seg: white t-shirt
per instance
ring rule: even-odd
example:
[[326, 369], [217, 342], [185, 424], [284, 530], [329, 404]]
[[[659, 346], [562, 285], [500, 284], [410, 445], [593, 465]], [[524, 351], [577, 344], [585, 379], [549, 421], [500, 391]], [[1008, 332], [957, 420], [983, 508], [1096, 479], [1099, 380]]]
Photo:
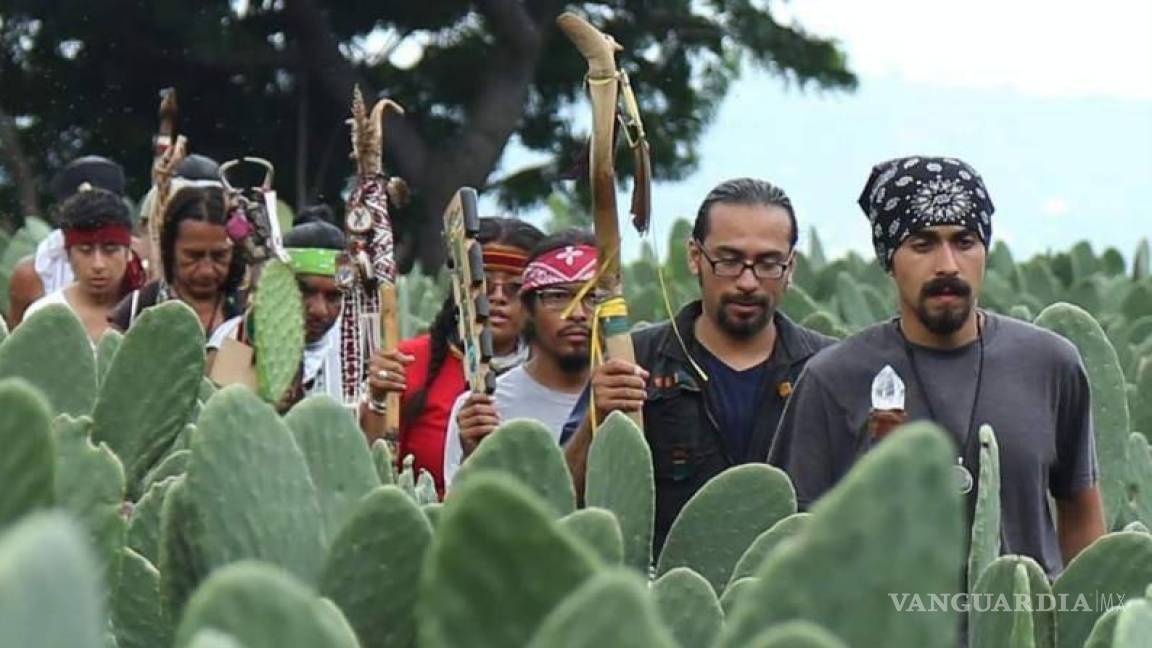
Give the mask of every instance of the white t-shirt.
[[42, 283], [46, 295], [66, 287], [74, 281], [74, 274], [69, 263], [62, 230], [56, 228], [44, 239], [38, 243], [34, 258], [34, 267]]
[[[493, 397], [496, 410], [502, 422], [517, 418], [530, 418], [541, 422], [551, 431], [558, 442], [564, 425], [580, 397], [580, 392], [566, 393], [550, 389], [535, 381], [521, 364], [497, 378]], [[446, 486], [450, 484], [463, 459], [463, 452], [459, 435], [458, 415], [469, 395], [466, 391], [457, 398], [451, 411], [446, 435], [443, 473]]]

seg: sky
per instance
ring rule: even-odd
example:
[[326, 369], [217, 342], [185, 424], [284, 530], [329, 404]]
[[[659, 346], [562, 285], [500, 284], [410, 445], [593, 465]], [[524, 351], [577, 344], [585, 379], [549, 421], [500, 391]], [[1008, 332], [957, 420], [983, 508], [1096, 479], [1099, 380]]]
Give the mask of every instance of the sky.
[[[771, 3], [775, 16], [840, 42], [861, 82], [854, 93], [802, 91], [762, 71], [749, 68], [731, 88], [717, 116], [699, 143], [701, 164], [687, 179], [653, 186], [654, 238], [661, 252], [666, 248], [666, 229], [677, 217], [690, 217], [707, 191], [718, 182], [737, 176], [757, 176], [784, 187], [797, 209], [803, 249], [810, 226], [816, 229], [826, 250], [835, 256], [850, 249], [869, 254], [868, 226], [855, 203], [873, 163], [908, 154], [957, 156], [982, 173], [997, 209], [993, 221], [993, 238], [1008, 241], [1017, 259], [1089, 239], [1098, 251], [1113, 245], [1129, 257], [1140, 237], [1152, 235], [1152, 79], [1152, 0], [1037, 1], [1033, 0], [792, 0]], [[506, 170], [526, 164], [530, 156], [511, 146], [501, 165]], [[625, 258], [634, 257], [640, 242], [631, 233], [623, 242]], [[548, 216], [539, 209], [523, 215], [541, 225]]]

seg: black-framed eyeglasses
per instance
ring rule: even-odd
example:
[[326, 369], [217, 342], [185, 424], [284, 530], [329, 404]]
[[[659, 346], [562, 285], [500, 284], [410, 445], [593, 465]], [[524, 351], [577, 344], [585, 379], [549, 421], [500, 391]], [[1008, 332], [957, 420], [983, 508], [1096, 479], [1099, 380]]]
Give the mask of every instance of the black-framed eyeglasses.
[[791, 261], [782, 261], [763, 259], [752, 261], [734, 258], [713, 259], [706, 251], [702, 242], [696, 239], [696, 244], [702, 255], [708, 262], [716, 276], [726, 278], [740, 278], [746, 269], [751, 269], [753, 276], [759, 280], [776, 280], [782, 278], [791, 264]]
[[[536, 299], [541, 306], [548, 311], [557, 312], [563, 311], [572, 301], [577, 292], [561, 288], [542, 288], [535, 292]], [[601, 297], [597, 291], [589, 291], [582, 296], [581, 305], [586, 313], [592, 313]]]

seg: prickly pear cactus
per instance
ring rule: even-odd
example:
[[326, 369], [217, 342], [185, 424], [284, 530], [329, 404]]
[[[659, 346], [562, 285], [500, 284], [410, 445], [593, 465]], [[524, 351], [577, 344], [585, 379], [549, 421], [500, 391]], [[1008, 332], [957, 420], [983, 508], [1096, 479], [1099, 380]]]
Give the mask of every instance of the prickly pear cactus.
[[710, 646], [719, 634], [723, 624], [723, 611], [712, 587], [707, 580], [689, 568], [680, 567], [672, 570], [662, 576], [653, 583], [651, 591], [662, 618], [680, 646]]
[[824, 627], [805, 621], [790, 621], [768, 629], [756, 637], [749, 645], [759, 648], [849, 648], [846, 644]]
[[38, 508], [50, 506], [54, 500], [55, 461], [48, 402], [25, 381], [18, 379], [0, 380], [0, 485], [0, 529]]
[[374, 466], [381, 485], [389, 485], [396, 484], [397, 480], [396, 467], [395, 462], [387, 443], [382, 439], [377, 439], [372, 444], [370, 450]]
[[352, 630], [337, 608], [321, 599], [307, 586], [283, 571], [263, 563], [243, 561], [224, 567], [211, 575], [191, 598], [176, 633], [175, 647], [188, 646], [195, 634], [205, 629], [213, 629], [235, 638], [244, 648], [315, 648], [321, 646], [336, 648], [355, 648], [359, 646]]
[[141, 481], [141, 491], [146, 492], [154, 484], [171, 477], [186, 473], [188, 463], [192, 453], [186, 449], [182, 449], [170, 453], [148, 472]]
[[1108, 529], [1113, 527], [1126, 502], [1125, 486], [1127, 443], [1130, 427], [1125, 378], [1116, 353], [1099, 323], [1088, 313], [1079, 307], [1065, 303], [1056, 303], [1047, 307], [1036, 317], [1035, 324], [1051, 330], [1065, 337], [1078, 348], [1091, 385], [1092, 409], [1097, 455], [1100, 468], [1100, 485]]
[[1119, 616], [1121, 607], [1113, 607], [1102, 614], [1093, 626], [1089, 635], [1084, 644], [1084, 648], [1113, 648], [1113, 644], [1116, 622]]
[[112, 624], [118, 648], [148, 648], [171, 645], [174, 622], [167, 617], [160, 596], [160, 574], [156, 567], [144, 557], [129, 549], [124, 549], [119, 562], [120, 573], [109, 604]]
[[187, 305], [177, 299], [144, 310], [124, 338], [106, 374], [93, 413], [92, 440], [97, 443], [106, 443], [123, 463], [130, 494], [136, 497], [141, 491], [138, 485], [145, 474], [169, 448], [188, 420], [196, 400], [204, 369], [204, 335], [199, 319]]
[[[957, 626], [955, 616], [946, 612], [901, 613], [888, 594], [896, 592], [912, 597], [959, 591], [963, 561], [961, 500], [952, 480], [952, 443], [942, 430], [933, 424], [921, 423], [901, 427], [875, 449], [864, 455], [851, 472], [813, 507], [811, 521], [801, 535], [775, 549], [757, 572], [757, 582], [738, 600], [718, 643], [724, 647], [745, 646], [767, 627], [789, 620], [805, 619], [822, 625], [850, 645], [955, 646]], [[899, 547], [900, 561], [894, 560], [893, 548]]]
[[[1152, 536], [1143, 533], [1117, 532], [1104, 536], [1085, 549], [1070, 562], [1051, 588], [1057, 597], [1065, 595], [1068, 601], [1064, 609], [1057, 610], [1055, 614], [1056, 644], [1058, 648], [1078, 648], [1082, 646], [1102, 612], [1096, 604], [1098, 594], [1105, 593], [1115, 596], [1122, 596], [1126, 599], [1142, 595], [1147, 585], [1152, 582]], [[1084, 597], [1084, 606], [1075, 605], [1079, 597]]]
[[157, 566], [161, 573], [160, 587], [161, 599], [167, 618], [179, 619], [187, 600], [209, 570], [194, 545], [194, 538], [202, 532], [202, 527], [188, 500], [185, 490], [185, 476], [175, 478], [165, 494], [160, 515], [159, 557]]
[[446, 501], [421, 582], [418, 622], [420, 644], [445, 647], [493, 648], [525, 645], [545, 619], [560, 602], [601, 568], [599, 558], [558, 526], [553, 509], [512, 476], [492, 472], [477, 474], [455, 487]]
[[89, 439], [91, 420], [86, 417], [75, 419], [67, 415], [61, 415], [54, 420], [53, 425], [56, 453], [55, 487], [56, 505], [73, 513], [87, 530], [102, 566], [106, 566], [107, 580], [114, 583], [121, 548], [125, 542], [127, 524], [120, 511], [125, 498], [125, 476], [119, 460], [105, 445], [94, 446]]
[[970, 590], [976, 584], [985, 568], [1000, 555], [1001, 512], [999, 451], [994, 431], [989, 425], [982, 425], [979, 429], [979, 476], [976, 501], [971, 530], [971, 540], [969, 552], [967, 572], [967, 583]]
[[192, 547], [211, 569], [243, 559], [263, 560], [280, 566], [307, 582], [313, 582], [318, 574], [327, 544], [316, 487], [309, 474], [308, 465], [291, 432], [274, 410], [246, 388], [238, 385], [220, 390], [206, 405], [191, 444], [191, 455], [184, 486], [191, 510], [198, 519], [200, 532], [191, 538]]
[[1136, 599], [1126, 602], [1120, 610], [1116, 622], [1112, 645], [1117, 648], [1138, 648], [1147, 645], [1150, 637], [1152, 637], [1152, 602], [1146, 599]]
[[557, 517], [569, 514], [575, 509], [575, 494], [570, 474], [562, 452], [551, 432], [539, 422], [527, 419], [516, 419], [501, 424], [476, 450], [461, 466], [452, 485], [453, 489], [459, 488], [472, 474], [490, 471], [501, 471], [518, 479], [542, 497], [553, 509]]
[[1145, 527], [1152, 528], [1152, 451], [1146, 438], [1138, 433], [1132, 433], [1129, 438], [1129, 474], [1132, 512]]
[[731, 586], [737, 580], [754, 576], [757, 571], [769, 554], [773, 550], [783, 541], [799, 534], [805, 529], [811, 518], [811, 514], [805, 512], [793, 514], [783, 518], [755, 539], [742, 555], [733, 570], [726, 588]]
[[325, 394], [307, 398], [293, 407], [284, 419], [305, 459], [312, 481], [315, 485], [327, 537], [334, 537], [355, 509], [360, 499], [380, 484], [368, 447], [356, 422], [342, 405]]
[[123, 334], [113, 329], [109, 328], [102, 335], [96, 347], [96, 365], [98, 380], [101, 384], [109, 369], [123, 339]]
[[675, 648], [677, 643], [664, 626], [641, 578], [632, 571], [613, 570], [595, 576], [565, 599], [546, 619], [528, 644], [529, 648], [600, 648], [604, 646], [642, 646], [654, 648]]
[[134, 505], [129, 523], [127, 539], [127, 547], [139, 554], [153, 564], [158, 565], [160, 561], [161, 513], [163, 502], [169, 488], [176, 483], [177, 477], [169, 477], [151, 485], [140, 500]]
[[428, 520], [429, 523], [434, 531], [438, 526], [443, 507], [442, 503], [437, 502], [422, 505], [420, 508]]
[[379, 487], [363, 498], [333, 542], [321, 572], [319, 591], [343, 610], [364, 648], [406, 647], [413, 645], [416, 634], [414, 608], [425, 554], [432, 540], [432, 529], [425, 516], [409, 497], [394, 486]]
[[84, 532], [63, 513], [33, 514], [6, 531], [0, 540], [0, 646], [35, 646], [39, 648], [104, 648], [105, 615], [98, 568], [88, 548]]
[[620, 526], [616, 518], [610, 511], [597, 507], [590, 507], [577, 510], [559, 520], [560, 526], [573, 535], [585, 541], [592, 550], [607, 564], [613, 565], [622, 563], [624, 549]]
[[273, 403], [279, 402], [291, 387], [300, 369], [304, 346], [304, 308], [294, 272], [288, 264], [274, 260], [264, 265], [253, 299], [252, 311], [256, 370], [260, 395], [267, 401]]
[[0, 343], [3, 343], [4, 339], [8, 336], [9, 332], [8, 327], [6, 321], [3, 316], [0, 316]]
[[49, 403], [52, 414], [65, 413], [75, 416], [87, 415], [92, 410], [97, 390], [96, 362], [89, 339], [82, 323], [68, 307], [63, 305], [51, 305], [37, 312], [26, 320], [0, 344], [0, 380], [12, 377], [21, 377], [42, 393]]
[[677, 567], [690, 567], [710, 582], [716, 592], [722, 592], [736, 564], [745, 551], [759, 535], [787, 516], [796, 512], [796, 497], [790, 481], [783, 471], [765, 464], [753, 463], [730, 468], [710, 480], [688, 501], [672, 525], [657, 565], [657, 574], [661, 575]]
[[426, 470], [420, 469], [413, 492], [416, 503], [421, 506], [438, 502], [439, 498], [435, 486], [435, 481], [431, 474]]
[[[1030, 645], [1049, 647], [1054, 643], [1054, 616], [1050, 605], [1044, 602], [1049, 599], [1052, 591], [1043, 569], [1031, 558], [1013, 555], [997, 557], [983, 572], [978, 581], [971, 585], [971, 591], [980, 605], [972, 604], [969, 614], [969, 636], [971, 646], [1021, 646], [1027, 643], [1024, 636], [1017, 636], [1028, 627]], [[996, 604], [1000, 597], [1009, 602], [1011, 610], [998, 609]], [[1019, 595], [1029, 602], [1028, 607], [1015, 605]]]
[[585, 501], [588, 506], [602, 507], [612, 512], [618, 521], [624, 544], [624, 564], [647, 576], [650, 567], [655, 510], [655, 489], [651, 452], [639, 428], [627, 416], [613, 411], [597, 429], [588, 453], [586, 475]]

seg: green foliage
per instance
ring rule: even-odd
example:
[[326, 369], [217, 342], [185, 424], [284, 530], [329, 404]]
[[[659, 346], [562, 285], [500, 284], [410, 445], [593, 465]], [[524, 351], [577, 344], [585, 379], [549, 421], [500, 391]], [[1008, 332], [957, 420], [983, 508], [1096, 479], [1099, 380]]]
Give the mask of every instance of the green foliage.
[[477, 474], [454, 489], [445, 506], [422, 578], [419, 613], [419, 636], [422, 644], [448, 647], [493, 648], [526, 644], [547, 616], [566, 596], [600, 569], [600, 562], [586, 545], [563, 531], [555, 519], [555, 510], [518, 481], [499, 474]]
[[1125, 503], [1125, 479], [1127, 459], [1127, 441], [1130, 427], [1125, 378], [1116, 353], [1100, 325], [1091, 315], [1079, 307], [1064, 303], [1056, 303], [1044, 309], [1035, 320], [1036, 325], [1047, 328], [1063, 336], [1076, 345], [1086, 370], [1091, 387], [1092, 412], [1098, 461], [1101, 467], [1100, 489], [1106, 516], [1106, 523], [1111, 527], [1116, 521]]
[[[969, 622], [970, 644], [974, 646], [1015, 646], [1032, 645], [1045, 647], [1054, 645], [1054, 618], [1051, 602], [1051, 587], [1043, 570], [1033, 559], [1010, 555], [996, 558], [981, 574], [979, 580], [970, 587], [974, 601], [983, 601], [978, 605], [970, 606]], [[1002, 601], [1009, 601], [1008, 610], [997, 604]], [[1026, 641], [1020, 634], [1026, 627], [1028, 636]], [[1019, 595], [1028, 605], [1018, 605]]]
[[327, 537], [333, 537], [340, 530], [363, 496], [381, 484], [360, 429], [348, 410], [327, 395], [319, 395], [307, 398], [293, 407], [284, 419], [305, 459], [312, 482], [315, 486]]
[[204, 335], [198, 316], [181, 301], [169, 301], [143, 311], [124, 338], [106, 374], [92, 414], [92, 439], [98, 443], [106, 443], [123, 463], [130, 494], [138, 495], [141, 478], [160, 459], [189, 420], [201, 384], [204, 368]]
[[[757, 581], [731, 612], [719, 646], [744, 646], [768, 627], [788, 620], [801, 619], [816, 622], [853, 645], [955, 646], [956, 619], [946, 612], [901, 613], [888, 593], [925, 596], [958, 591], [962, 560], [960, 497], [952, 479], [952, 445], [946, 435], [933, 424], [905, 425], [861, 459], [851, 473], [813, 507], [811, 521], [801, 535], [772, 552], [757, 573]], [[900, 560], [894, 560], [894, 548], [899, 548]]]
[[[1085, 549], [1071, 561], [1052, 587], [1055, 596], [1065, 595], [1070, 602], [1066, 609], [1057, 610], [1055, 614], [1056, 648], [1078, 648], [1083, 645], [1102, 611], [1089, 602], [1096, 600], [1096, 595], [1103, 592], [1127, 598], [1141, 596], [1152, 579], [1152, 536], [1143, 533], [1119, 532], [1104, 536]], [[1082, 607], [1073, 605], [1081, 595], [1088, 603]]]
[[184, 491], [187, 502], [187, 513], [197, 521], [188, 537], [190, 547], [210, 570], [243, 559], [264, 560], [284, 568], [306, 582], [313, 582], [319, 573], [327, 541], [316, 485], [310, 477], [308, 465], [290, 430], [271, 408], [243, 386], [230, 386], [215, 394], [205, 408], [192, 444]]
[[535, 491], [550, 505], [557, 517], [569, 514], [575, 509], [575, 494], [571, 477], [562, 453], [557, 444], [554, 436], [541, 422], [525, 419], [505, 421], [472, 453], [456, 474], [453, 484], [454, 489], [459, 488], [469, 480], [472, 475], [490, 471], [498, 471], [515, 476], [525, 485]]
[[624, 549], [620, 525], [614, 515], [608, 510], [596, 507], [589, 507], [572, 512], [559, 520], [560, 526], [574, 536], [584, 540], [605, 564], [620, 564], [623, 560]]
[[377, 487], [360, 501], [346, 524], [335, 537], [321, 572], [319, 590], [343, 611], [365, 648], [403, 647], [412, 645], [416, 634], [414, 610], [424, 556], [432, 539], [432, 530], [426, 517], [406, 495], [395, 486]]
[[612, 512], [619, 523], [624, 545], [624, 564], [646, 575], [651, 561], [653, 531], [655, 511], [655, 491], [651, 452], [641, 430], [627, 416], [613, 411], [598, 428], [592, 442], [587, 459], [585, 499], [587, 505], [601, 507]]
[[96, 363], [86, 331], [78, 318], [67, 306], [52, 305], [42, 309], [26, 320], [0, 344], [0, 378], [20, 377], [42, 392], [50, 405], [53, 414], [66, 413], [76, 417], [91, 413], [97, 390]]
[[295, 273], [289, 264], [273, 259], [264, 265], [254, 294], [251, 314], [257, 379], [261, 397], [271, 403], [277, 403], [284, 397], [292, 386], [299, 371], [304, 348], [304, 308]]
[[31, 511], [51, 504], [54, 497], [54, 448], [48, 406], [43, 397], [26, 383], [18, 379], [0, 381], [0, 451], [0, 515], [0, 530]]
[[710, 646], [723, 627], [723, 611], [712, 585], [699, 574], [686, 567], [679, 567], [669, 571], [652, 584], [652, 595], [663, 619], [680, 646]]
[[1142, 522], [1147, 528], [1152, 528], [1152, 450], [1146, 437], [1134, 432], [1129, 438], [1128, 454], [1129, 458], [1129, 490], [1131, 498], [1132, 512], [1138, 521]]
[[177, 630], [175, 647], [187, 646], [199, 631], [210, 628], [230, 635], [247, 648], [314, 648], [320, 646], [335, 648], [355, 648], [359, 645], [347, 622], [335, 607], [321, 599], [304, 584], [287, 574], [268, 565], [255, 562], [240, 562], [222, 568], [209, 577], [192, 598]]
[[32, 514], [0, 536], [0, 646], [35, 646], [39, 648], [104, 648], [104, 614], [98, 568], [87, 546], [83, 531], [61, 513]]
[[737, 562], [751, 543], [780, 520], [796, 512], [796, 498], [790, 481], [783, 471], [765, 464], [747, 464], [728, 469], [711, 480], [691, 497], [671, 526], [657, 565], [657, 574], [661, 575], [677, 567], [689, 567], [702, 575], [717, 592], [722, 592]]
[[767, 629], [750, 642], [750, 648], [847, 648], [846, 644], [826, 629], [818, 625], [805, 621], [790, 621]]
[[811, 518], [811, 513], [795, 513], [781, 519], [757, 537], [748, 547], [738, 561], [725, 588], [725, 595], [734, 585], [737, 581], [754, 576], [763, 562], [772, 551], [785, 540], [801, 533], [807, 526]]
[[999, 450], [995, 434], [991, 426], [983, 425], [979, 429], [979, 470], [976, 501], [971, 530], [971, 538], [967, 568], [967, 582], [969, 589], [973, 588], [984, 571], [1001, 553], [1001, 500]]
[[123, 340], [124, 335], [113, 329], [109, 328], [102, 335], [96, 347], [96, 362], [98, 382], [102, 383]]
[[147, 648], [172, 645], [173, 621], [167, 617], [160, 595], [160, 574], [157, 568], [144, 557], [130, 549], [125, 549], [121, 558], [118, 562], [120, 570], [117, 586], [110, 601], [111, 619], [118, 648]]
[[625, 648], [674, 648], [677, 644], [663, 624], [642, 580], [631, 571], [609, 571], [594, 576], [559, 604], [555, 610], [545, 618], [541, 626], [527, 646], [531, 648], [599, 648], [610, 645]]

